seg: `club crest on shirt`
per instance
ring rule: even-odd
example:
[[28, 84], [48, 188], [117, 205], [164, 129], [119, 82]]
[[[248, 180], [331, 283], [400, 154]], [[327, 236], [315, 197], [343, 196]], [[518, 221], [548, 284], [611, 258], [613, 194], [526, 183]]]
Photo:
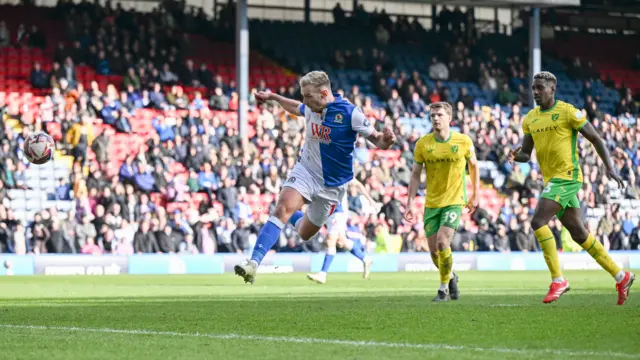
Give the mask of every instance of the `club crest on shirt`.
[[342, 124], [343, 122], [343, 116], [341, 114], [337, 114], [335, 117], [334, 121], [335, 123], [339, 123]]
[[459, 149], [459, 146], [458, 145], [455, 145], [451, 146], [451, 149], [452, 153], [457, 153]]
[[552, 114], [552, 121], [557, 121], [559, 118], [559, 114]]

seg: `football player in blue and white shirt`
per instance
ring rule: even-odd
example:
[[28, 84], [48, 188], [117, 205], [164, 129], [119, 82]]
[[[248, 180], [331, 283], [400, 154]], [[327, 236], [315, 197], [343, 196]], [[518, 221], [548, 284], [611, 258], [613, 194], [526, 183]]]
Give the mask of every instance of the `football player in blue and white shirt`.
[[[368, 121], [361, 110], [339, 95], [331, 93], [331, 86], [328, 75], [321, 71], [313, 71], [300, 78], [300, 84], [303, 102], [287, 98], [268, 92], [259, 92], [255, 95], [258, 101], [275, 100], [287, 111], [295, 115], [304, 116], [306, 124], [306, 137], [303, 149], [297, 163], [292, 170], [280, 193], [275, 209], [261, 230], [250, 258], [234, 267], [234, 272], [250, 284], [254, 282], [258, 267], [267, 253], [277, 241], [287, 221], [291, 223], [302, 238], [307, 241], [318, 232], [345, 196], [347, 185], [353, 178], [353, 155], [358, 135], [362, 136], [381, 149], [388, 149], [394, 144], [396, 137], [392, 130], [388, 128], [379, 133]], [[304, 204], [308, 204], [306, 213], [299, 211]]]

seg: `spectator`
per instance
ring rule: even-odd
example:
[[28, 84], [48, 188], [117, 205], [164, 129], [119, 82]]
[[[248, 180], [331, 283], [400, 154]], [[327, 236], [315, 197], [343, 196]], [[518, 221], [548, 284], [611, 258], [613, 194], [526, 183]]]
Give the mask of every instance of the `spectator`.
[[34, 48], [38, 48], [42, 49], [46, 48], [47, 42], [45, 37], [41, 30], [35, 25], [32, 25], [30, 32], [28, 36], [28, 46]]
[[426, 105], [417, 92], [412, 93], [412, 100], [409, 104], [407, 108], [407, 112], [408, 111], [410, 115], [418, 117], [424, 117], [426, 112]]
[[147, 253], [156, 253], [160, 252], [155, 235], [150, 229], [150, 222], [147, 220], [143, 220], [140, 224], [140, 228], [135, 234], [133, 242], [134, 251], [138, 254]]
[[445, 81], [449, 79], [449, 70], [444, 63], [440, 62], [437, 57], [433, 57], [431, 63], [429, 67], [429, 77], [434, 80], [441, 80]]
[[480, 222], [480, 228], [476, 236], [477, 251], [495, 251], [494, 238], [489, 229], [489, 223], [487, 219], [482, 219]]
[[537, 251], [537, 241], [533, 233], [530, 222], [527, 219], [523, 224], [521, 228], [518, 232], [516, 236], [516, 250], [526, 252], [533, 251]]
[[0, 48], [2, 48], [9, 47], [11, 42], [11, 35], [9, 30], [8, 29], [4, 20], [0, 20]]
[[387, 104], [389, 110], [391, 114], [394, 114], [394, 117], [398, 117], [403, 115], [407, 111], [406, 110], [402, 101], [399, 96], [398, 91], [394, 88], [391, 92], [391, 96]]
[[41, 68], [40, 62], [35, 62], [32, 70], [30, 76], [30, 81], [33, 88], [39, 89], [43, 89], [49, 86], [47, 75]]
[[388, 43], [390, 39], [390, 35], [388, 31], [380, 24], [379, 24], [376, 29], [375, 34], [376, 43], [382, 46], [386, 46]]
[[138, 171], [134, 176], [133, 180], [138, 190], [143, 191], [141, 192], [149, 193], [153, 191], [155, 185], [155, 181], [151, 173], [143, 166], [138, 165], [137, 169]]
[[232, 243], [231, 245], [234, 252], [241, 254], [249, 250], [249, 237], [250, 233], [245, 223], [244, 219], [240, 218], [237, 225], [236, 229], [232, 232], [231, 237]]
[[228, 96], [224, 95], [222, 88], [218, 87], [217, 86], [214, 90], [214, 96], [213, 94], [210, 100], [210, 104], [213, 109], [220, 110], [228, 110], [229, 108], [229, 103], [230, 101]]

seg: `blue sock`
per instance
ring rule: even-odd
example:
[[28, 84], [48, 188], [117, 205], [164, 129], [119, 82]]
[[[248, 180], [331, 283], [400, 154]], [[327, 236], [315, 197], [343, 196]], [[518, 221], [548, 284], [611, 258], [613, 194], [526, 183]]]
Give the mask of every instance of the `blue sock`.
[[326, 273], [329, 269], [333, 260], [335, 255], [333, 254], [328, 254], [328, 252], [325, 256], [323, 264], [322, 269], [321, 271]]
[[297, 221], [304, 216], [304, 213], [301, 211], [297, 211], [293, 213], [288, 222], [293, 226], [295, 227]]
[[251, 260], [255, 260], [259, 265], [267, 253], [269, 251], [278, 240], [280, 235], [281, 230], [285, 225], [277, 218], [272, 215], [262, 228], [255, 244], [252, 255]]
[[354, 242], [353, 247], [350, 251], [352, 255], [353, 255], [362, 261], [363, 260], [364, 260], [365, 255], [364, 251], [364, 247], [359, 239], [354, 239], [353, 242]]

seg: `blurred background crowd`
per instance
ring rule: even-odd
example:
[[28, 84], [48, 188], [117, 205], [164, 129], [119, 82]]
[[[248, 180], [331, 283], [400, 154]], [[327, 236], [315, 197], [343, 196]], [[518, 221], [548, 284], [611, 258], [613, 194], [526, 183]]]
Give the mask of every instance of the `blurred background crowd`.
[[[250, 251], [304, 142], [304, 119], [289, 115], [274, 103], [256, 104], [254, 93], [264, 89], [300, 100], [297, 78], [305, 70], [295, 63], [288, 70], [261, 54], [252, 54], [249, 136], [245, 141], [239, 136], [233, 46], [223, 42], [233, 38], [234, 7], [224, 7], [216, 20], [179, 2], [165, 2], [150, 14], [127, 11], [118, 4], [73, 3], [62, 0], [55, 8], [5, 7], [0, 13], [0, 85], [0, 252], [24, 253], [242, 253]], [[429, 251], [422, 224], [408, 224], [402, 219], [411, 171], [414, 145], [431, 127], [428, 117], [430, 103], [447, 100], [454, 108], [452, 127], [472, 137], [481, 166], [482, 188], [480, 207], [472, 216], [466, 215], [452, 244], [455, 251], [538, 251], [538, 245], [529, 221], [544, 185], [536, 162], [511, 165], [506, 160], [509, 150], [520, 144], [522, 120], [531, 106], [528, 96], [528, 53], [523, 42], [510, 53], [498, 52], [473, 28], [473, 14], [456, 8], [440, 12], [432, 29], [425, 29], [418, 21], [403, 17], [392, 20], [384, 11], [369, 13], [360, 8], [351, 16], [338, 6], [333, 10], [335, 21], [326, 31], [353, 26], [370, 30], [370, 47], [350, 46], [327, 50], [321, 64], [331, 74], [335, 91], [357, 104], [377, 127], [393, 126], [399, 140], [392, 150], [377, 151], [363, 139], [356, 141], [355, 176], [367, 189], [372, 199], [349, 188], [349, 230], [364, 234], [370, 252]], [[633, 88], [599, 72], [590, 60], [558, 57], [544, 61], [559, 76], [558, 98], [578, 105], [604, 139], [627, 186], [620, 191], [604, 174], [601, 162], [590, 144], [582, 138], [578, 142], [585, 182], [579, 194], [587, 227], [611, 250], [640, 249], [640, 177], [640, 116]], [[57, 141], [58, 150], [50, 172], [28, 164], [23, 153], [24, 138], [32, 131], [48, 131]], [[316, 252], [324, 250], [324, 231], [306, 243], [288, 226], [273, 250], [280, 252]], [[436, 34], [442, 44], [442, 51], [423, 55], [421, 64], [388, 56], [398, 47], [414, 48]], [[579, 251], [557, 219], [551, 223], [560, 250]], [[528, 37], [525, 25], [506, 38], [509, 42]], [[640, 69], [640, 54], [628, 66]], [[15, 15], [34, 12], [33, 20]]]

